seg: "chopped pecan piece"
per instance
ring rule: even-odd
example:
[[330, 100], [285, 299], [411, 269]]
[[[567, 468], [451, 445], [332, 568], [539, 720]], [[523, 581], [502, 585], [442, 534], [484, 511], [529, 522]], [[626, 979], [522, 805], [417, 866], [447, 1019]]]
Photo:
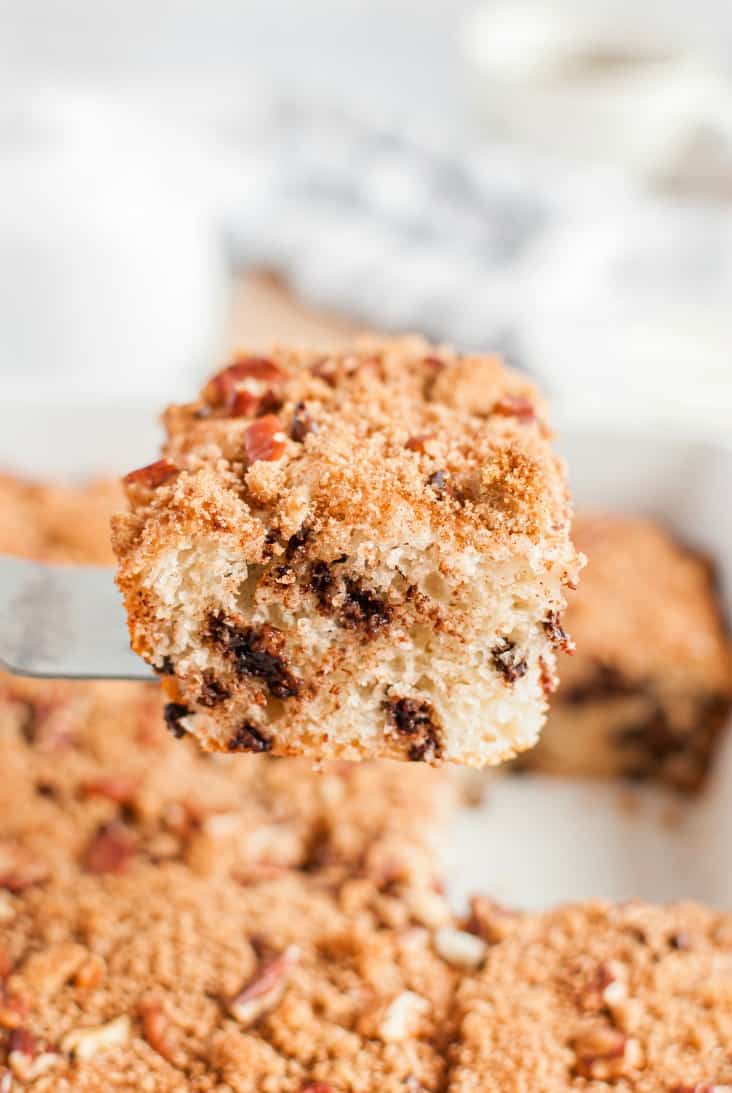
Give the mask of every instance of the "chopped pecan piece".
[[228, 416], [244, 416], [258, 413], [264, 402], [271, 402], [276, 391], [286, 382], [288, 375], [271, 360], [259, 357], [244, 357], [234, 362], [214, 376], [205, 389], [204, 396], [211, 405], [224, 408]]
[[457, 967], [470, 969], [479, 967], [484, 960], [487, 950], [487, 945], [480, 937], [470, 932], [458, 930], [447, 926], [443, 926], [435, 931], [434, 938], [434, 945], [437, 952], [446, 962]]
[[150, 1046], [163, 1058], [171, 1062], [174, 1056], [174, 1050], [168, 1038], [169, 1022], [159, 1002], [154, 999], [144, 999], [139, 1006], [139, 1013], [144, 1037]]
[[281, 458], [285, 451], [287, 444], [287, 439], [278, 417], [273, 414], [268, 414], [257, 419], [246, 428], [244, 435], [244, 445], [248, 462], [252, 464], [258, 461], [275, 461]]
[[78, 969], [74, 978], [74, 984], [78, 989], [90, 990], [100, 986], [106, 975], [106, 966], [101, 957], [92, 954]]
[[169, 460], [164, 458], [132, 471], [123, 477], [124, 486], [139, 486], [150, 489], [155, 489], [179, 474], [179, 468]]
[[501, 416], [512, 417], [516, 418], [521, 424], [528, 424], [534, 421], [536, 417], [535, 408], [529, 399], [523, 396], [505, 395], [496, 402], [492, 408], [492, 412]]
[[24, 1001], [10, 991], [7, 984], [0, 984], [0, 1028], [7, 1029], [15, 1029], [21, 1027], [24, 1016], [28, 1013], [28, 1007]]
[[424, 454], [426, 445], [432, 434], [424, 433], [410, 436], [405, 443], [405, 448], [408, 450]]
[[131, 1029], [129, 1016], [121, 1015], [116, 1018], [100, 1026], [79, 1028], [71, 1031], [66, 1034], [61, 1042], [62, 1050], [67, 1053], [82, 1061], [91, 1059], [102, 1051], [128, 1043]]
[[89, 780], [82, 784], [82, 792], [87, 797], [100, 797], [108, 799], [118, 804], [126, 804], [131, 801], [138, 787], [138, 780], [122, 775], [112, 775]]
[[291, 970], [300, 959], [300, 949], [292, 944], [278, 956], [260, 966], [255, 974], [234, 997], [228, 1000], [227, 1007], [229, 1012], [239, 1024], [248, 1027], [258, 1020], [264, 1013], [274, 1008], [283, 996]]
[[406, 989], [394, 997], [386, 1006], [381, 1013], [377, 1029], [377, 1035], [385, 1043], [401, 1042], [414, 1035], [424, 1014], [429, 1010], [429, 1004], [426, 999], [412, 991]]
[[11, 1030], [8, 1037], [7, 1060], [10, 1071], [19, 1079], [24, 1082], [30, 1082], [51, 1069], [58, 1064], [60, 1058], [57, 1052], [51, 1050], [26, 1029], [18, 1027]]
[[638, 1041], [629, 1038], [623, 1033], [611, 1027], [599, 1026], [589, 1027], [576, 1035], [571, 1045], [575, 1053], [574, 1072], [585, 1078], [605, 1081], [620, 1077], [640, 1063], [642, 1053]]
[[120, 874], [125, 872], [137, 850], [137, 841], [132, 831], [122, 823], [114, 822], [100, 828], [92, 838], [87, 847], [84, 856], [84, 865], [89, 872], [99, 874]]

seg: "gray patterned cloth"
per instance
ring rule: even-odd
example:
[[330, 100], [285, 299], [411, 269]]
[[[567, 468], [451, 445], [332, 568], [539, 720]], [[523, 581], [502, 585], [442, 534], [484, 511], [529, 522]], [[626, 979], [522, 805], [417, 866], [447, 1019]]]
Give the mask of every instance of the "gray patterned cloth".
[[606, 168], [573, 168], [498, 146], [429, 149], [405, 135], [334, 112], [315, 112], [290, 106], [274, 110], [248, 148], [249, 170], [242, 170], [241, 199], [227, 218], [234, 260], [241, 265], [263, 265], [282, 273], [305, 298], [383, 330], [418, 330], [465, 348], [502, 350], [511, 361], [540, 376], [561, 407], [612, 414], [622, 404], [623, 412], [662, 419], [689, 411], [689, 368], [695, 368], [694, 413], [706, 417], [732, 412], [732, 224], [731, 207], [678, 200], [651, 193], [627, 176]]

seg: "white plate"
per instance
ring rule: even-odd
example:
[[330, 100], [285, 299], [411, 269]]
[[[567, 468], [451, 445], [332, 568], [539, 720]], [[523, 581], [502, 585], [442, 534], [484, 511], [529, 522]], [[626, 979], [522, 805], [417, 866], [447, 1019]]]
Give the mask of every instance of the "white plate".
[[[495, 778], [480, 809], [463, 810], [442, 843], [450, 893], [460, 903], [469, 891], [484, 890], [507, 902], [534, 908], [568, 899], [598, 897], [620, 899], [639, 897], [664, 901], [688, 896], [722, 906], [732, 906], [732, 871], [726, 868], [726, 846], [732, 827], [732, 736], [723, 748], [708, 789], [699, 801], [683, 802], [649, 786], [623, 790], [617, 783], [581, 782], [533, 776]], [[566, 425], [561, 431], [561, 447], [569, 462], [578, 507], [651, 514], [669, 526], [688, 543], [709, 553], [719, 565], [726, 611], [732, 618], [732, 447], [684, 436], [584, 429]], [[19, 403], [0, 406], [0, 467], [58, 479], [121, 472], [155, 459], [159, 436], [154, 409], [116, 407], [47, 407]]]

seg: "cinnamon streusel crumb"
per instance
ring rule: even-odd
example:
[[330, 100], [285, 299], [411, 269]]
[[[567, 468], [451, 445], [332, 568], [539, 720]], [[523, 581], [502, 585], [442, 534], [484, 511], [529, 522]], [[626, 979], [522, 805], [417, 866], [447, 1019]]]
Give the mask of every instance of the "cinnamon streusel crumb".
[[729, 1052], [732, 1028], [732, 917], [689, 903], [664, 908], [638, 903], [613, 905], [590, 903], [524, 917], [509, 936], [489, 950], [480, 973], [463, 981], [456, 996], [458, 1028], [448, 1093], [566, 1093], [570, 1090], [591, 1090], [595, 1093], [722, 1093], [732, 1086], [732, 1063]]
[[549, 621], [559, 625], [564, 585], [574, 581], [580, 562], [569, 540], [570, 509], [562, 466], [551, 451], [543, 403], [530, 383], [491, 357], [465, 357], [407, 338], [363, 343], [335, 356], [280, 349], [265, 357], [240, 355], [208, 383], [195, 402], [166, 411], [167, 440], [161, 460], [126, 476], [130, 513], [115, 519], [115, 543], [133, 647], [166, 677], [170, 724], [176, 733], [191, 733], [206, 749], [360, 759], [377, 756], [438, 764], [450, 760], [478, 766], [500, 762], [535, 743], [546, 709], [547, 678], [553, 682], [556, 642]]

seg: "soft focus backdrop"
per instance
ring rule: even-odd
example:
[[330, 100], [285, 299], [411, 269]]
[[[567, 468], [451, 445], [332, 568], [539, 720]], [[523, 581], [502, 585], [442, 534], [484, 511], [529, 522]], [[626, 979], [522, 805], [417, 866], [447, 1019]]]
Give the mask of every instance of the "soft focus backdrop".
[[732, 6], [725, 0], [647, 2], [546, 0], [401, 0], [217, 1], [0, 0], [0, 381], [5, 397], [56, 401], [155, 402], [187, 393], [226, 348], [241, 338], [263, 345], [274, 338], [334, 343], [358, 329], [418, 329], [468, 348], [496, 347], [540, 378], [566, 415], [666, 423], [732, 434]]

